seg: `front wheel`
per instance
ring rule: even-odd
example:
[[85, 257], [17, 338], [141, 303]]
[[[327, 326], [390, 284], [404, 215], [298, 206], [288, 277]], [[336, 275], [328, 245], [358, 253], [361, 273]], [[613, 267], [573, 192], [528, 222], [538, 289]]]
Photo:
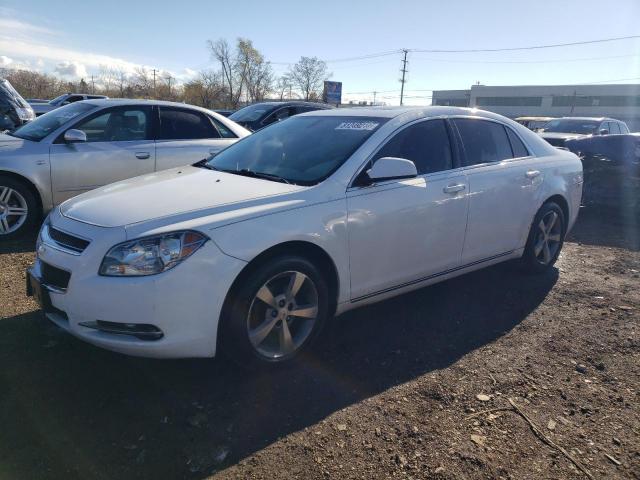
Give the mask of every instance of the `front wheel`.
[[291, 255], [287, 255], [272, 259], [252, 270], [244, 276], [226, 302], [221, 321], [220, 349], [242, 366], [251, 368], [288, 362], [310, 345], [322, 328], [329, 313], [329, 292], [326, 281], [320, 271], [313, 263], [302, 257]]
[[0, 240], [9, 239], [14, 238], [22, 234], [37, 222], [38, 214], [38, 205], [36, 199], [30, 189], [23, 183], [10, 177], [0, 175]]
[[528, 239], [522, 259], [522, 263], [526, 270], [535, 273], [541, 273], [546, 271], [553, 267], [560, 253], [563, 244], [566, 231], [566, 226], [564, 213], [561, 207], [554, 202], [546, 202], [537, 213], [532, 224]]

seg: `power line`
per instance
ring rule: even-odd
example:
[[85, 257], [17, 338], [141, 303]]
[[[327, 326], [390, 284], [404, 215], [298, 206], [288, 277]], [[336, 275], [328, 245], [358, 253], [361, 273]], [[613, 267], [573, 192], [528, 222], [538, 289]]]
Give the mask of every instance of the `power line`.
[[640, 35], [633, 35], [631, 36], [615, 37], [602, 39], [573, 42], [553, 44], [519, 47], [498, 48], [488, 49], [409, 49], [413, 52], [446, 53], [468, 53], [491, 52], [513, 51], [530, 50], [552, 48], [601, 43], [623, 40], [636, 39], [640, 38]]
[[640, 57], [638, 54], [630, 54], [628, 55], [619, 55], [613, 56], [593, 57], [566, 59], [538, 60], [530, 61], [485, 61], [481, 60], [477, 61], [473, 60], [455, 60], [420, 57], [420, 55], [411, 57], [420, 60], [425, 60], [437, 62], [452, 63], [463, 63], [486, 64], [532, 64], [555, 63], [577, 62], [586, 61], [612, 59], [636, 57]]

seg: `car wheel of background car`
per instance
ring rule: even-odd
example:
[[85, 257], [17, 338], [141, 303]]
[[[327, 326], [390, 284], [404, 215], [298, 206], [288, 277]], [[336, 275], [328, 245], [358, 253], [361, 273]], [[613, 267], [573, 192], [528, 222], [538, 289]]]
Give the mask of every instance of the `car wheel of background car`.
[[559, 205], [554, 202], [546, 202], [537, 213], [532, 224], [528, 239], [522, 259], [522, 263], [526, 270], [535, 273], [541, 273], [546, 271], [552, 267], [556, 261], [562, 248], [566, 231], [564, 212]]
[[221, 321], [220, 342], [220, 349], [242, 366], [252, 368], [283, 363], [292, 360], [316, 338], [326, 320], [329, 309], [328, 286], [318, 268], [307, 259], [297, 256], [288, 255], [274, 258], [244, 274], [226, 302]]
[[38, 206], [37, 201], [30, 189], [23, 183], [10, 177], [4, 176], [0, 176], [0, 240], [16, 237], [24, 233], [32, 226], [36, 223], [38, 212]]

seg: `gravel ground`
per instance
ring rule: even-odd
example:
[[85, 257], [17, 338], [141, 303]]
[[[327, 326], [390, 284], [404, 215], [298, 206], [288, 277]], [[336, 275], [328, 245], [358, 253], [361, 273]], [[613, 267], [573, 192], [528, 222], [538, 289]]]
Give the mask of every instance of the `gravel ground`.
[[73, 339], [42, 319], [33, 302], [24, 296], [24, 269], [33, 261], [33, 238], [0, 246], [0, 479], [210, 478], [342, 478], [521, 479], [640, 478], [640, 232], [636, 221], [613, 220], [609, 214], [584, 210], [554, 272], [544, 276], [523, 276], [510, 265], [499, 265], [347, 314], [331, 322], [315, 349], [297, 367], [273, 373], [248, 374], [221, 360], [158, 361], [130, 358], [103, 351]]

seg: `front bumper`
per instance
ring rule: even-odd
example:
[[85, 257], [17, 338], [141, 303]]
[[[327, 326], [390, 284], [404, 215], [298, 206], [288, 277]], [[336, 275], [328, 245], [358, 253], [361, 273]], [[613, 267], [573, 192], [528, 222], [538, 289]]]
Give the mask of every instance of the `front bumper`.
[[[73, 335], [96, 346], [129, 355], [162, 358], [210, 357], [215, 355], [219, 317], [225, 297], [233, 281], [246, 263], [222, 253], [212, 241], [208, 241], [195, 253], [181, 264], [164, 273], [146, 277], [106, 277], [97, 275], [98, 269], [104, 255], [110, 247], [122, 240], [114, 230], [82, 224], [53, 213], [51, 219], [54, 227], [92, 239], [91, 244], [80, 255], [73, 255], [55, 248], [46, 243], [39, 246], [35, 263], [31, 271], [36, 278], [41, 279], [43, 266], [47, 264], [71, 273], [67, 287], [64, 291], [47, 289], [51, 307], [44, 312], [47, 318]], [[152, 338], [134, 334], [145, 329], [150, 325], [161, 331], [163, 335]], [[108, 331], [109, 327], [96, 329], [97, 321], [100, 326], [115, 326], [119, 329], [131, 329], [132, 333]]]

